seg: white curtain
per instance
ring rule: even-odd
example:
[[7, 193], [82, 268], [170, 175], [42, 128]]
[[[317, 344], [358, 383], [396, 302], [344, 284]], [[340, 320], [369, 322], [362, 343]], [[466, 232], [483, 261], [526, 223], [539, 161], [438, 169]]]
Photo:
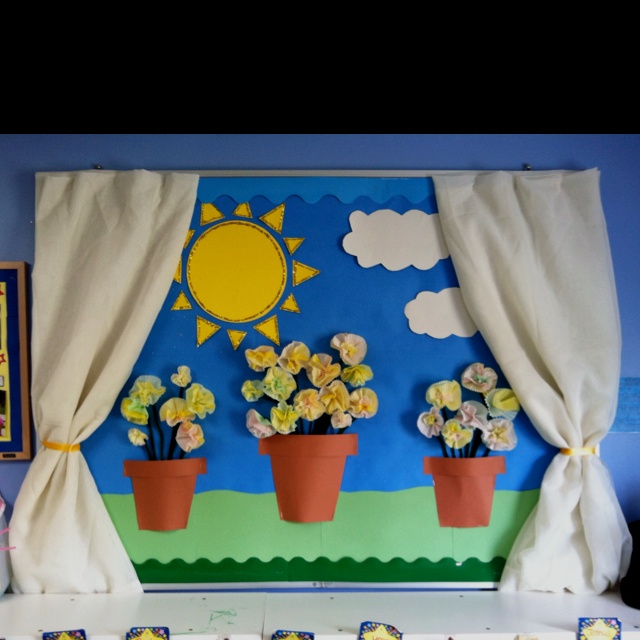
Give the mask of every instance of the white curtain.
[[194, 207], [198, 180], [196, 174], [156, 173], [138, 170], [122, 172], [95, 171], [36, 175], [35, 257], [32, 278], [32, 402], [39, 447], [15, 502], [10, 529], [12, 589], [15, 593], [141, 592], [141, 585], [101, 498], [80, 446], [104, 421], [131, 372], [167, 294], [182, 251]]
[[448, 174], [434, 177], [440, 218], [465, 304], [533, 424], [545, 440], [560, 449], [543, 477], [539, 502], [522, 529], [507, 560], [499, 588], [505, 591], [528, 590], [598, 594], [614, 586], [628, 567], [632, 542], [607, 469], [597, 453], [597, 446], [613, 425], [620, 373], [621, 341], [618, 306], [606, 225], [600, 195], [598, 169], [575, 172], [503, 172]]
[[5, 509], [5, 502], [0, 494], [0, 596], [3, 594], [10, 584], [11, 569], [10, 562], [8, 540], [8, 532], [6, 518], [4, 513]]

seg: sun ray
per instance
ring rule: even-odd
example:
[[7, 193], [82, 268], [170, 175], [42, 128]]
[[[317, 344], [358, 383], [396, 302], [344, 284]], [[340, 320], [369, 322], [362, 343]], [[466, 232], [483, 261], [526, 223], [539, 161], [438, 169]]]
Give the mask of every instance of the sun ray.
[[230, 341], [234, 350], [238, 350], [237, 349], [245, 337], [247, 333], [246, 331], [228, 329], [227, 332]]
[[318, 275], [320, 272], [319, 270], [294, 260], [293, 263], [293, 286], [296, 286]]
[[197, 340], [197, 346], [199, 347], [216, 333], [221, 327], [218, 325], [208, 320], [198, 316], [197, 319], [197, 328], [196, 332]]
[[184, 292], [180, 292], [178, 296], [172, 305], [171, 310], [188, 310], [192, 308], [192, 306]]
[[281, 234], [283, 225], [285, 205], [281, 204], [259, 217], [262, 222], [277, 232]]
[[224, 218], [224, 214], [212, 203], [204, 203], [201, 205], [200, 220], [200, 225], [203, 226]]
[[304, 238], [282, 238], [287, 248], [289, 255], [293, 255], [293, 253], [297, 250], [304, 240]]
[[294, 312], [296, 313], [300, 313], [300, 309], [294, 296], [291, 293], [279, 308], [284, 311]]
[[183, 247], [185, 250], [188, 245], [195, 232], [195, 230], [191, 229], [187, 232], [187, 235]]
[[232, 214], [239, 217], [251, 218], [253, 217], [248, 203], [240, 203], [236, 208]]
[[280, 343], [279, 336], [278, 317], [275, 315], [267, 319], [255, 325], [254, 324], [254, 329], [267, 338], [279, 346]]

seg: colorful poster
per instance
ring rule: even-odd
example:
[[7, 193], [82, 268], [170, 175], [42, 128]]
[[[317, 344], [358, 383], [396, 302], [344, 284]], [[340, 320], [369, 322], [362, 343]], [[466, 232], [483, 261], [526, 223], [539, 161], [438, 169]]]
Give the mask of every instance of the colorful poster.
[[28, 349], [26, 264], [21, 262], [0, 262], [0, 460], [18, 460], [31, 458], [30, 438], [31, 434], [29, 403]]
[[6, 282], [0, 282], [0, 441], [11, 441], [11, 425], [9, 411], [9, 360], [7, 344], [7, 319]]

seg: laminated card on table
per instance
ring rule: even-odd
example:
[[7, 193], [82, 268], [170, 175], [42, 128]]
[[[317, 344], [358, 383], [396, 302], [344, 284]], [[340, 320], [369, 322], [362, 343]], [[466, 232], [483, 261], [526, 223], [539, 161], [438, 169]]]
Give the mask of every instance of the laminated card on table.
[[361, 623], [359, 636], [359, 640], [402, 640], [402, 633], [395, 627], [389, 624], [370, 621], [366, 621]]
[[87, 640], [86, 633], [84, 629], [76, 629], [72, 630], [51, 631], [43, 632], [42, 636], [43, 640]]
[[142, 626], [138, 627], [133, 627], [126, 633], [126, 640], [169, 640], [170, 634], [168, 627], [153, 627]]
[[281, 630], [276, 630], [272, 635], [272, 640], [314, 640], [314, 633], [303, 631]]
[[579, 617], [578, 636], [578, 640], [621, 640], [621, 623], [618, 618], [594, 617]]

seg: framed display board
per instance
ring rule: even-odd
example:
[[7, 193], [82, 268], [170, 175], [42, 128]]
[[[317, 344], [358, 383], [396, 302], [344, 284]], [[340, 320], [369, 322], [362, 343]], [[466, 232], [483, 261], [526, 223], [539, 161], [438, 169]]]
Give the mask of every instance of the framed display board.
[[[432, 474], [425, 469], [425, 458], [442, 456], [436, 439], [427, 439], [417, 426], [419, 416], [430, 409], [425, 394], [431, 383], [457, 379], [471, 363], [481, 363], [496, 370], [502, 388], [509, 385], [462, 303], [456, 274], [441, 234], [433, 179], [423, 175], [350, 175], [338, 173], [334, 175], [261, 175], [201, 174], [192, 221], [170, 290], [145, 346], [106, 423], [83, 444], [83, 451], [114, 524], [143, 584], [172, 588], [201, 586], [321, 588], [354, 585], [496, 585], [516, 535], [536, 503], [543, 474], [555, 452], [539, 435], [522, 411], [516, 418], [517, 448], [506, 453], [506, 470], [498, 472], [490, 522], [480, 526], [449, 526], [440, 523]], [[271, 346], [278, 355], [295, 340], [304, 343], [312, 353], [340, 359], [331, 341], [344, 332], [363, 337], [368, 346], [364, 362], [374, 375], [366, 385], [377, 393], [378, 411], [369, 419], [356, 419], [345, 433], [357, 434], [357, 445], [348, 452], [334, 518], [303, 522], [282, 519], [271, 459], [246, 423], [251, 408], [268, 418], [269, 410], [244, 398], [243, 388], [264, 374], [249, 368], [245, 351]], [[170, 397], [176, 390], [171, 378], [180, 366], [189, 366], [193, 379], [215, 394], [216, 411], [200, 421], [205, 443], [186, 458], [204, 458], [186, 528], [162, 531], [139, 527], [131, 478], [123, 474], [124, 461], [146, 459], [144, 447], [134, 446], [127, 436], [133, 426], [120, 411], [140, 376], [158, 376]], [[301, 485], [301, 474], [287, 468], [292, 483]]]
[[27, 312], [27, 273], [26, 262], [0, 262], [0, 460], [23, 460], [32, 458], [29, 380], [29, 346]]

